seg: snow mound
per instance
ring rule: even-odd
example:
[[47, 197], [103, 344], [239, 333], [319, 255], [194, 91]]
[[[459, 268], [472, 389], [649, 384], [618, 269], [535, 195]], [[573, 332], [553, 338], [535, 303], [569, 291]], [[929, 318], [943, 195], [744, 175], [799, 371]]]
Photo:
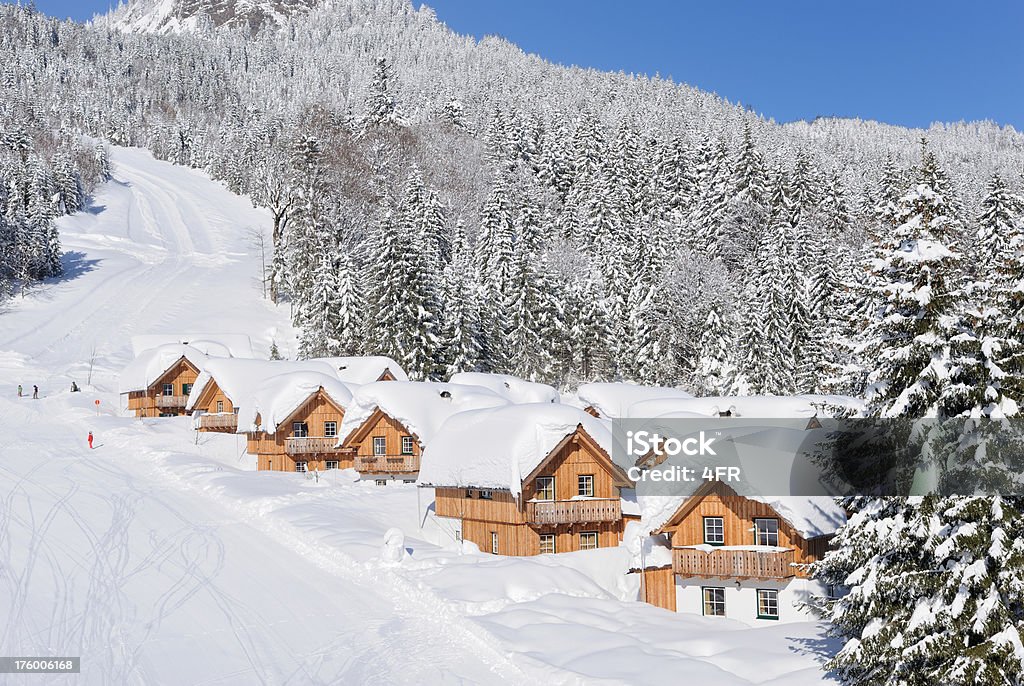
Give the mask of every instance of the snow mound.
[[351, 403], [353, 395], [350, 387], [332, 375], [313, 371], [292, 371], [268, 378], [249, 396], [242, 400], [239, 407], [238, 432], [262, 431], [271, 434], [276, 433], [280, 424], [288, 419], [304, 402], [321, 389], [337, 405], [343, 410]]
[[692, 394], [677, 388], [646, 386], [624, 383], [591, 383], [580, 386], [576, 395], [582, 407], [592, 407], [600, 413], [602, 417], [615, 418], [624, 417], [631, 406], [639, 402], [657, 399], [688, 399], [693, 398]]
[[715, 417], [727, 412], [734, 417], [745, 417], [765, 419], [793, 419], [830, 416], [832, 405], [859, 412], [862, 408], [862, 402], [852, 397], [829, 395], [797, 395], [793, 396], [711, 396], [691, 398], [656, 398], [641, 400], [629, 405], [622, 416], [637, 419], [644, 418], [691, 417], [702, 416]]
[[612, 436], [609, 424], [577, 408], [561, 404], [535, 403], [483, 409], [453, 415], [436, 434], [423, 453], [418, 484], [423, 485], [471, 487], [508, 490], [518, 497], [524, 479], [541, 463], [561, 441], [581, 427], [611, 456]]
[[274, 361], [245, 359], [211, 359], [195, 382], [186, 409], [192, 411], [209, 383], [214, 382], [235, 406], [241, 407], [247, 400], [251, 400], [257, 388], [269, 378], [290, 372], [305, 371], [317, 372], [337, 379], [331, 366], [323, 362], [279, 360]]
[[382, 356], [359, 356], [357, 357], [331, 357], [315, 358], [315, 360], [329, 364], [334, 368], [336, 376], [342, 381], [346, 383], [362, 385], [379, 381], [386, 371], [397, 381], [407, 381], [408, 377], [399, 364], [390, 357]]
[[153, 334], [137, 335], [130, 338], [134, 356], [138, 356], [144, 351], [165, 345], [174, 344], [188, 345], [209, 356], [251, 359], [254, 355], [250, 337], [245, 334], [207, 334]]
[[546, 384], [531, 382], [511, 375], [470, 372], [464, 372], [453, 375], [450, 379], [450, 383], [485, 387], [504, 397], [513, 403], [560, 403], [560, 395], [556, 389]]
[[508, 404], [507, 400], [484, 387], [445, 383], [398, 381], [383, 381], [360, 386], [355, 392], [339, 433], [342, 442], [378, 409], [400, 423], [419, 441], [421, 448], [429, 444], [438, 428], [451, 416], [463, 411], [495, 407]]
[[201, 371], [212, 359], [192, 346], [174, 343], [167, 344], [144, 350], [124, 368], [119, 378], [119, 392], [122, 394], [134, 391], [143, 391], [147, 389], [183, 357]]

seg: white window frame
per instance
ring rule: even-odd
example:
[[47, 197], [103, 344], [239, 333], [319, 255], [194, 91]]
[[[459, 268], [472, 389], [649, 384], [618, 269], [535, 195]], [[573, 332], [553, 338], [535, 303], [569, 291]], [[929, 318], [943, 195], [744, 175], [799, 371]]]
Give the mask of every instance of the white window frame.
[[218, 400], [216, 403], [216, 412], [219, 413], [223, 413], [224, 409], [224, 404], [223, 400]]
[[581, 474], [577, 476], [578, 491], [577, 495], [584, 497], [594, 497], [594, 483], [595, 479], [593, 474]]
[[335, 460], [326, 460], [325, 463], [325, 470], [334, 470], [339, 469], [339, 461]]
[[[779, 591], [776, 589], [756, 589], [756, 615], [758, 619], [779, 620]], [[761, 602], [764, 598], [764, 603]], [[763, 609], [768, 611], [762, 611]]]
[[[724, 517], [720, 516], [704, 516], [702, 521], [703, 535], [703, 543], [711, 545], [725, 545], [724, 526]], [[709, 523], [718, 522], [717, 526], [709, 527]], [[716, 535], [719, 540], [714, 540]]]
[[[709, 587], [701, 586], [702, 602], [702, 613], [705, 616], [718, 617], [726, 617], [726, 599], [724, 587]], [[708, 613], [709, 607], [714, 611]]]
[[479, 498], [486, 500], [493, 500], [493, 492], [490, 490], [479, 490]]
[[375, 485], [379, 487], [382, 487], [387, 486], [387, 479], [376, 479], [375, 481]]
[[410, 435], [403, 435], [401, 438], [401, 455], [406, 456], [410, 456], [414, 454], [414, 448], [413, 437]]
[[539, 539], [539, 554], [555, 554], [557, 550], [556, 538], [555, 534], [548, 533], [546, 534], [540, 534]]
[[186, 396], [190, 395], [191, 390], [195, 383], [182, 383], [182, 396]]
[[491, 531], [491, 553], [496, 555], [499, 554], [499, 537], [497, 531]]
[[[554, 501], [556, 492], [555, 487], [555, 476], [542, 476], [536, 478], [536, 499], [539, 501]], [[542, 483], [547, 484], [542, 487]], [[549, 496], [544, 493], [548, 492]]]
[[305, 422], [292, 422], [292, 437], [299, 438], [303, 438], [308, 437], [308, 424]]
[[337, 421], [324, 421], [324, 437], [329, 438], [337, 438]]
[[[779, 546], [779, 520], [776, 518], [769, 518], [754, 518], [754, 545]], [[761, 530], [760, 523], [769, 523], [770, 525], [767, 529]]]
[[600, 543], [599, 532], [595, 531], [584, 531], [579, 533], [579, 550], [594, 550], [600, 548]]
[[307, 470], [308, 463], [305, 461], [295, 461], [295, 472], [300, 473], [307, 473], [308, 469]]
[[173, 396], [173, 387], [174, 389], [173, 383], [163, 383], [162, 386], [162, 396], [167, 397]]
[[386, 436], [373, 436], [372, 441], [373, 455], [378, 457], [387, 455], [386, 454], [387, 441]]

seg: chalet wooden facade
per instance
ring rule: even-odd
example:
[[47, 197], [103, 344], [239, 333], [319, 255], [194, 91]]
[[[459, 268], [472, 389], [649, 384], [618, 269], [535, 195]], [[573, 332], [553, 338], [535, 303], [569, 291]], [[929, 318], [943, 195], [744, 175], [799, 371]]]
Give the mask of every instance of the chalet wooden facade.
[[296, 409], [278, 425], [274, 433], [259, 431], [247, 433], [247, 452], [256, 456], [258, 470], [265, 471], [311, 472], [354, 467], [352, 452], [337, 447], [339, 438], [338, 433], [346, 411], [322, 387], [313, 393]]
[[363, 477], [378, 480], [398, 480], [414, 482], [420, 468], [421, 440], [401, 423], [378, 408], [344, 440], [343, 449], [352, 456], [353, 466]]
[[198, 397], [190, 403], [192, 412], [196, 417], [196, 429], [200, 431], [235, 433], [238, 428], [238, 407], [213, 379], [203, 387]]
[[[809, 579], [806, 565], [820, 559], [825, 553], [834, 532], [827, 526], [803, 531], [769, 504], [760, 500], [741, 496], [721, 482], [709, 482], [683, 503], [668, 521], [656, 533], [668, 535], [671, 549], [671, 575], [665, 570], [645, 570], [645, 600], [669, 609], [748, 620], [799, 619], [804, 615], [796, 606], [810, 594], [823, 594], [829, 592]], [[826, 522], [837, 522], [842, 515], [827, 498], [820, 513]], [[675, 594], [665, 587], [674, 583]]]
[[191, 389], [201, 370], [183, 355], [144, 390], [133, 390], [128, 393], [127, 409], [139, 417], [172, 417], [186, 414], [186, 407]]
[[435, 486], [435, 514], [458, 522], [461, 539], [474, 542], [482, 551], [496, 554], [522, 556], [576, 551], [616, 546], [621, 542], [626, 520], [631, 516], [623, 514], [621, 489], [635, 487], [623, 470], [613, 463], [607, 453], [580, 425], [556, 445], [533, 471], [522, 481], [520, 497], [514, 497], [511, 489], [489, 490], [476, 488]]

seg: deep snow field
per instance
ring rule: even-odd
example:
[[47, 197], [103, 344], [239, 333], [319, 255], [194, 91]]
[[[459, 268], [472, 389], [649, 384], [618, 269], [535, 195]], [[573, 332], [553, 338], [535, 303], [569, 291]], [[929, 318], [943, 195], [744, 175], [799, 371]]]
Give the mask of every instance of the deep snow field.
[[[382, 487], [356, 482], [353, 471], [330, 472], [317, 483], [309, 475], [257, 472], [240, 436], [193, 433], [189, 419], [138, 419], [120, 416], [116, 376], [131, 357], [131, 335], [199, 331], [249, 334], [259, 355], [266, 355], [273, 338], [286, 356], [295, 350], [287, 305], [275, 309], [261, 297], [259, 260], [249, 238], [250, 228], [269, 228], [269, 216], [198, 172], [154, 160], [147, 151], [113, 148], [114, 179], [98, 191], [91, 211], [60, 220], [68, 274], [4, 305], [0, 324], [0, 656], [82, 656], [81, 676], [19, 677], [0, 675], [0, 683], [153, 684], [569, 683], [692, 684], [818, 684], [824, 680], [817, 663], [833, 646], [816, 623], [749, 626], [730, 620], [673, 614], [635, 601], [637, 577], [621, 573], [630, 565], [626, 548], [525, 559], [462, 552], [434, 526], [428, 509], [433, 493], [407, 485]], [[395, 565], [380, 558], [384, 533], [393, 526], [405, 533], [406, 560]], [[97, 437], [94, 451], [85, 442], [90, 429]], [[26, 398], [15, 397], [19, 382], [27, 389]], [[40, 386], [40, 400], [31, 399], [32, 384]], [[68, 392], [73, 379], [84, 392]]]

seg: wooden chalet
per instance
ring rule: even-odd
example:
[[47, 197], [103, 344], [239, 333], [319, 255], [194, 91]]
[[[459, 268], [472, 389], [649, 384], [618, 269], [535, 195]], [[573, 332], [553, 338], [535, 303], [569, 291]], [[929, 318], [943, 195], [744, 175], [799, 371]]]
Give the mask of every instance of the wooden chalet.
[[421, 443], [419, 437], [398, 420], [393, 418], [379, 407], [345, 439], [342, 449], [352, 456], [353, 466], [361, 475], [378, 480], [394, 479], [410, 482], [414, 482], [420, 468]]
[[[505, 408], [456, 416], [441, 431], [445, 437], [427, 449], [420, 485], [435, 487], [435, 517], [452, 522], [457, 538], [474, 542], [483, 552], [522, 556], [568, 552], [616, 546], [621, 542], [626, 521], [637, 514], [623, 509], [623, 491], [635, 487], [623, 469], [614, 463], [609, 455], [610, 433], [605, 426], [579, 409], [560, 405], [516, 405]], [[500, 454], [512, 464], [495, 463], [487, 470], [475, 469], [475, 455]], [[564, 422], [562, 431], [539, 430], [536, 424], [549, 414], [555, 422]], [[453, 457], [437, 453], [460, 445], [462, 453]], [[518, 469], [522, 476], [516, 483], [507, 483], [507, 475]], [[435, 459], [446, 464], [435, 465]]]
[[645, 600], [667, 609], [692, 612], [712, 616], [728, 616], [747, 621], [805, 618], [797, 605], [811, 593], [823, 595], [828, 592], [809, 580], [806, 565], [821, 559], [834, 533], [846, 515], [828, 498], [780, 498], [773, 501], [740, 496], [725, 483], [706, 482], [692, 497], [686, 498], [668, 521], [653, 533], [666, 535], [670, 543], [671, 565], [644, 570]]
[[345, 407], [323, 388], [319, 387], [304, 400], [294, 411], [282, 418], [273, 432], [257, 431], [247, 433], [247, 452], [257, 457], [258, 470], [298, 472], [322, 471], [353, 467], [353, 456], [351, 451], [338, 447], [338, 432], [344, 419]]
[[144, 351], [126, 367], [121, 376], [120, 387], [122, 395], [127, 395], [127, 410], [138, 417], [172, 417], [185, 415], [189, 396], [201, 369], [208, 359], [203, 353], [180, 344], [175, 344]]

